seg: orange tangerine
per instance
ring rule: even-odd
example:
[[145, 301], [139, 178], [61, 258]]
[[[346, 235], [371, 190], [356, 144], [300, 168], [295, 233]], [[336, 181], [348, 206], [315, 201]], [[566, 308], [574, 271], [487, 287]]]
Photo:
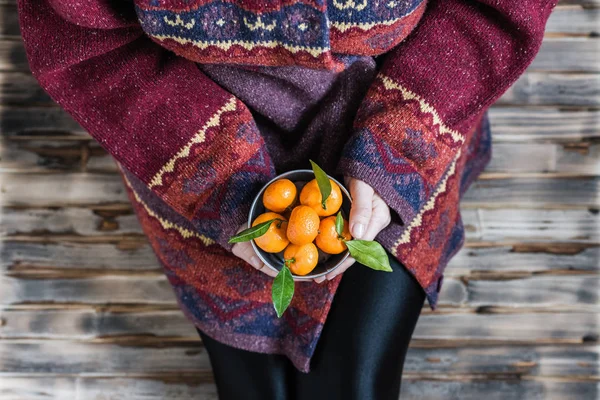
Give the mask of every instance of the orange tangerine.
[[306, 243], [308, 244], [300, 245], [291, 244], [284, 250], [284, 258], [291, 272], [296, 275], [307, 275], [317, 266], [319, 254], [316, 246], [312, 243]]
[[293, 182], [287, 179], [278, 179], [269, 185], [265, 190], [263, 196], [263, 203], [266, 208], [271, 211], [280, 213], [292, 206], [296, 198], [297, 193], [297, 189]]
[[274, 219], [278, 219], [281, 221], [274, 221], [270, 226], [267, 232], [263, 235], [254, 239], [257, 246], [266, 252], [271, 253], [277, 253], [283, 250], [288, 246], [289, 242], [286, 236], [286, 231], [288, 227], [288, 223], [284, 217], [279, 214], [271, 212], [267, 212], [260, 215], [253, 221], [252, 226]]
[[331, 216], [321, 220], [318, 234], [315, 240], [317, 247], [328, 254], [340, 254], [348, 248], [342, 240], [349, 240], [352, 238], [349, 230], [349, 223], [344, 218], [344, 227], [341, 238], [338, 234], [335, 227], [336, 216]]
[[320, 217], [324, 217], [332, 215], [338, 212], [342, 204], [343, 199], [340, 187], [334, 181], [330, 179], [332, 189], [330, 194], [326, 201], [326, 208], [324, 209], [322, 205], [322, 196], [317, 183], [316, 179], [313, 179], [304, 186], [300, 194], [300, 203], [303, 205], [308, 206], [314, 209]]
[[287, 237], [292, 244], [301, 245], [310, 243], [317, 237], [320, 221], [318, 215], [313, 209], [307, 206], [300, 205], [294, 208], [290, 216], [287, 228]]

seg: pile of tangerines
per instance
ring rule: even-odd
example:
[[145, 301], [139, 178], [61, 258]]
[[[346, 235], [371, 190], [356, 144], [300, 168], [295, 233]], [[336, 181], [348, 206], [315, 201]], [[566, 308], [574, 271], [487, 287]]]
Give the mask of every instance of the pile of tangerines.
[[326, 254], [340, 254], [348, 248], [343, 240], [351, 240], [347, 222], [344, 218], [344, 228], [341, 235], [336, 231], [336, 213], [340, 210], [343, 200], [342, 192], [336, 182], [330, 179], [331, 192], [323, 205], [321, 192], [316, 179], [311, 180], [302, 187], [298, 196], [298, 186], [288, 179], [278, 179], [272, 183], [265, 189], [262, 200], [267, 212], [260, 215], [253, 221], [252, 226], [274, 220], [265, 234], [254, 239], [256, 245], [264, 251], [270, 253], [278, 253], [283, 251], [284, 262], [294, 275], [307, 275], [315, 268], [319, 260], [319, 250]]

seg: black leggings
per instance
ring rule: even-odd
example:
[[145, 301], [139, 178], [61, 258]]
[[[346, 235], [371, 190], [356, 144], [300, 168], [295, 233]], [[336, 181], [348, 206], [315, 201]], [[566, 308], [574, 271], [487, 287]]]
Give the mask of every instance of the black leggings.
[[311, 370], [308, 374], [298, 371], [285, 356], [250, 352], [225, 345], [199, 332], [211, 361], [220, 400], [397, 400], [399, 396], [403, 364], [409, 343], [425, 299], [424, 292], [413, 277], [390, 256], [393, 272], [389, 273], [374, 271], [357, 263], [345, 272], [338, 289], [311, 362]]

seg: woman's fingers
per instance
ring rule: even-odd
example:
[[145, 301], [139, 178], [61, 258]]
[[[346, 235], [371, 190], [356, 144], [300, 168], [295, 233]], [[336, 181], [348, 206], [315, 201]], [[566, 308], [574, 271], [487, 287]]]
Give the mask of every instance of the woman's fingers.
[[236, 243], [232, 248], [233, 254], [245, 261], [252, 266], [257, 269], [262, 269], [263, 264], [255, 253], [250, 243], [248, 242], [244, 242], [240, 243]]
[[374, 194], [373, 199], [372, 212], [372, 216], [363, 239], [366, 240], [374, 240], [379, 233], [381, 231], [389, 225], [391, 221], [391, 216], [389, 208], [385, 202], [376, 194]]
[[[258, 270], [270, 276], [275, 277], [277, 274], [277, 272], [273, 270], [262, 262], [255, 252], [250, 242], [243, 242], [237, 243], [232, 247], [232, 253], [252, 266]], [[238, 231], [238, 233], [247, 228], [247, 225], [243, 225]]]
[[350, 231], [353, 237], [358, 239], [362, 239], [364, 238], [372, 216], [372, 204], [374, 192], [370, 186], [364, 182], [357, 179], [351, 179], [349, 182], [349, 189], [353, 200], [350, 212]]

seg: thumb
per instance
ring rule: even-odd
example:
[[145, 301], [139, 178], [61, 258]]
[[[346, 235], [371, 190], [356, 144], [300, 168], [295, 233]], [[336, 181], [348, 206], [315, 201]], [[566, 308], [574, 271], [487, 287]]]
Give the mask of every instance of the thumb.
[[353, 237], [359, 239], [363, 238], [370, 221], [372, 212], [373, 190], [369, 185], [362, 181], [351, 178], [349, 182], [349, 188], [352, 199], [352, 204], [350, 214], [350, 231]]

